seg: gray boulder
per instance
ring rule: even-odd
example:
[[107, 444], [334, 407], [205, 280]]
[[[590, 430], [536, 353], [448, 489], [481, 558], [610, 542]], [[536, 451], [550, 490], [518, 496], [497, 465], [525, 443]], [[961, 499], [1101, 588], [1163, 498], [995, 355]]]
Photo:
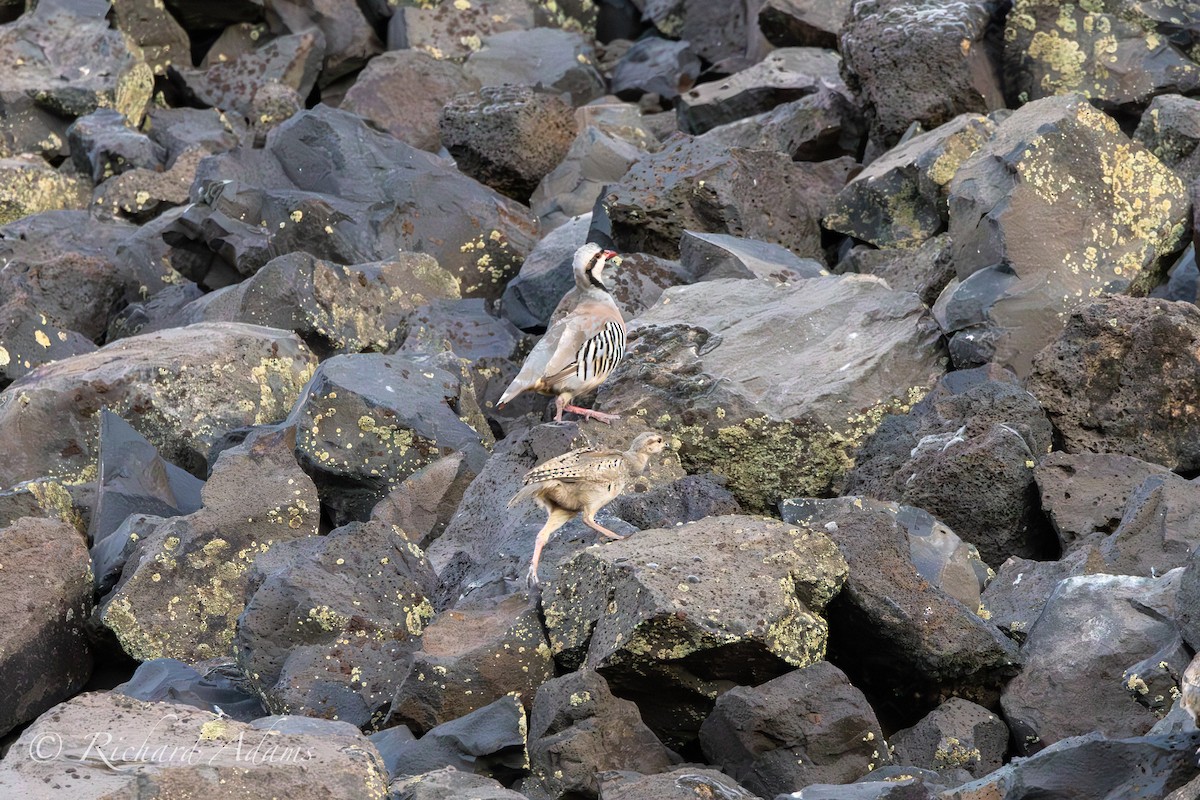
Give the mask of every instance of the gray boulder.
[[1196, 150], [1200, 142], [1200, 101], [1173, 94], [1155, 96], [1143, 114], [1133, 137], [1164, 163], [1171, 168], [1190, 186], [1200, 177], [1200, 153]]
[[588, 40], [578, 32], [546, 27], [538, 27], [528, 30], [498, 32], [481, 39], [481, 46], [467, 57], [463, 67], [464, 76], [484, 87], [497, 87], [505, 85], [532, 86], [564, 97], [573, 106], [581, 106], [605, 94], [605, 83], [595, 64], [596, 56]]
[[973, 778], [980, 778], [1001, 767], [1008, 747], [1009, 731], [1003, 720], [983, 707], [960, 698], [952, 697], [944, 702], [913, 726], [897, 732], [891, 738], [897, 761], [952, 775], [964, 769]]

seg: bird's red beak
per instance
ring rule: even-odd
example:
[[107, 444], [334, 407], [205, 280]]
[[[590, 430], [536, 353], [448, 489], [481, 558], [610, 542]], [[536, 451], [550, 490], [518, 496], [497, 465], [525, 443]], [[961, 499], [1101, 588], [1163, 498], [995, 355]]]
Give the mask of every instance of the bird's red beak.
[[618, 253], [614, 251], [608, 250], [602, 250], [603, 254], [607, 260], [613, 259], [618, 257]]

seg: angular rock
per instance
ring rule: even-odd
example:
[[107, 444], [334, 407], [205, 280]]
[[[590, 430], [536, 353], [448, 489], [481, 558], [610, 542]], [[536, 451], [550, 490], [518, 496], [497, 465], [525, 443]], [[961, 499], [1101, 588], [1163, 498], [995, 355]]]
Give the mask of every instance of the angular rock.
[[91, 177], [92, 183], [99, 183], [111, 176], [137, 168], [162, 169], [167, 155], [165, 150], [146, 135], [127, 127], [126, 117], [111, 109], [100, 109], [76, 120], [66, 131], [74, 166], [78, 172]]
[[1123, 454], [1179, 471], [1193, 471], [1200, 468], [1200, 444], [1192, 428], [1196, 416], [1180, 411], [1196, 401], [1200, 359], [1195, 346], [1200, 333], [1200, 310], [1194, 305], [1146, 298], [1104, 297], [1071, 314], [1061, 335], [1035, 359], [1028, 387], [1044, 406], [1062, 441], [1062, 449], [1071, 453], [1090, 452]]
[[441, 535], [460, 502], [467, 487], [476, 475], [465, 465], [465, 456], [461, 453], [455, 453], [440, 459], [408, 476], [371, 510], [371, 520], [398, 527], [419, 546], [424, 547]]
[[1008, 745], [1009, 733], [1004, 721], [983, 707], [960, 698], [951, 697], [914, 726], [895, 733], [890, 739], [897, 761], [945, 773], [965, 769], [972, 777], [980, 778], [1001, 767]]
[[992, 30], [1001, 20], [1007, 4], [999, 0], [972, 0], [968, 2], [947, 4], [937, 0], [876, 0], [853, 5], [839, 38], [847, 85], [864, 98], [873, 143], [878, 153], [894, 145], [913, 121], [930, 130], [963, 113], [985, 113], [1005, 106], [995, 41], [990, 41]]
[[[631, 539], [582, 552], [564, 564], [542, 595], [551, 646], [560, 664], [570, 669], [581, 664], [601, 672], [618, 694], [637, 701], [648, 726], [670, 746], [692, 742], [716, 695], [733, 684], [751, 685], [823, 659], [827, 627], [819, 615], [843, 582], [844, 563], [825, 534], [748, 516], [710, 517], [679, 528], [644, 531]], [[760, 588], [752, 595], [743, 591], [746, 585]]]
[[450, 61], [436, 59], [427, 53], [416, 50], [393, 50], [371, 59], [347, 92], [339, 107], [369, 120], [398, 139], [423, 150], [437, 152], [442, 145], [438, 122], [442, 108], [456, 95], [478, 89], [478, 82], [464, 74], [462, 67]]
[[1102, 733], [1095, 732], [1059, 741], [1027, 759], [1017, 759], [984, 778], [945, 792], [938, 797], [942, 800], [988, 800], [995, 797], [1069, 797], [1072, 793], [1082, 797], [1118, 797], [1130, 800], [1185, 800], [1190, 794], [1177, 795], [1170, 793], [1193, 780], [1197, 774], [1194, 753], [1200, 738], [1195, 732], [1181, 735], [1140, 737], [1121, 739], [1106, 738]]
[[901, 249], [897, 248], [877, 249], [860, 246], [853, 247], [837, 266], [837, 272], [845, 273], [850, 272], [874, 275], [883, 279], [893, 288], [899, 291], [911, 291], [918, 295], [927, 306], [932, 306], [943, 289], [955, 277], [952, 243], [947, 234], [938, 234], [914, 249]]
[[142, 662], [129, 680], [115, 687], [113, 691], [142, 701], [184, 704], [210, 711], [217, 711], [239, 722], [251, 722], [267, 713], [258, 697], [242, 686], [246, 679], [230, 659], [216, 659], [205, 662], [195, 668], [175, 659], [163, 658]]
[[1089, 562], [1097, 564], [1093, 570], [1110, 574], [1149, 577], [1161, 575], [1186, 563], [1189, 554], [1200, 541], [1200, 485], [1167, 472], [1146, 477], [1131, 493], [1120, 522], [1111, 535], [1091, 544], [1096, 552], [1089, 555]]
[[714, 516], [740, 514], [743, 510], [734, 496], [722, 485], [714, 480], [715, 476], [703, 475], [687, 475], [671, 483], [655, 486], [643, 492], [626, 493], [615, 499], [607, 508], [617, 516], [642, 529], [668, 528]]
[[[79, 333], [52, 322], [41, 306], [39, 299], [22, 292], [13, 292], [0, 305], [0, 385], [7, 385], [13, 380], [24, 376], [41, 365], [93, 352], [97, 349], [94, 343]], [[12, 270], [3, 276], [15, 275], [18, 270]]]
[[295, 335], [249, 325], [214, 323], [174, 329], [120, 340], [95, 352], [46, 365], [15, 382], [0, 395], [0, 425], [13, 449], [0, 465], [0, 487], [43, 476], [77, 473], [96, 461], [97, 411], [106, 405], [149, 439], [168, 461], [198, 473], [211, 446], [227, 431], [251, 423], [275, 422], [285, 417], [315, 367], [315, 358]]
[[[882, 281], [865, 276], [806, 278], [781, 287], [761, 280], [719, 280], [666, 290], [656, 306], [638, 317], [625, 360], [599, 392], [597, 408], [638, 416], [681, 439], [680, 457], [689, 472], [714, 472], [729, 478], [729, 488], [749, 510], [764, 510], [786, 496], [817, 496], [840, 484], [853, 452], [889, 410], [907, 410], [941, 372], [939, 349], [927, 313], [913, 294], [891, 292]], [[789, 330], [787, 338], [774, 335], [778, 330]]]
[[673, 771], [645, 777], [636, 773], [609, 773], [602, 776], [599, 800], [698, 800], [702, 798], [721, 798], [725, 800], [758, 800], [758, 796], [752, 794], [728, 776], [716, 770], [694, 766], [684, 766]]
[[713, 234], [694, 231], [684, 231], [680, 244], [680, 260], [683, 267], [697, 281], [733, 278], [759, 278], [785, 283], [799, 279], [818, 277], [829, 274], [819, 263], [810, 259], [803, 259], [781, 246], [755, 240], [723, 234]]
[[1182, 247], [1190, 203], [1182, 183], [1148, 151], [1125, 137], [1111, 118], [1091, 107], [1083, 97], [1071, 94], [1026, 104], [999, 124], [992, 139], [962, 163], [949, 185], [949, 228], [959, 282], [950, 284], [936, 303], [934, 314], [951, 339], [951, 356], [959, 367], [994, 361], [1027, 377], [1033, 355], [1057, 336], [1069, 312], [1104, 292], [1143, 291], [1158, 282], [1167, 258]]
[[706, 758], [751, 791], [766, 797], [792, 792], [814, 783], [851, 783], [889, 759], [887, 743], [868, 701], [838, 668], [823, 660], [752, 687], [738, 686], [721, 695], [700, 730], [700, 739]]
[[364, 6], [350, 0], [272, 0], [268, 5], [271, 20], [275, 26], [294, 34], [318, 28], [324, 37], [324, 57], [320, 70], [320, 84], [323, 88], [342, 77], [360, 70], [384, 49]]
[[945, 789], [938, 774], [914, 767], [883, 767], [853, 784], [838, 785], [826, 784], [813, 784], [797, 792], [778, 796], [789, 800], [940, 800], [940, 792]]
[[323, 38], [319, 32], [311, 31], [275, 38], [252, 51], [212, 65], [205, 70], [194, 69], [189, 66], [171, 66], [169, 75], [181, 85], [186, 98], [197, 104], [235, 113], [252, 120], [257, 118], [257, 96], [270, 86], [279, 85], [294, 90], [304, 99], [312, 91], [325, 54]]
[[1059, 584], [1029, 632], [1022, 654], [1026, 666], [1004, 689], [1000, 701], [1018, 749], [1026, 754], [1072, 736], [1097, 731], [1112, 737], [1143, 735], [1169, 708], [1170, 699], [1159, 700], [1159, 714], [1134, 698], [1162, 679], [1171, 687], [1190, 661], [1175, 620], [1175, 599], [1182, 571], [1174, 571], [1158, 579], [1096, 574], [1069, 578]]
[[500, 32], [533, 28], [537, 21], [538, 6], [528, 0], [474, 0], [467, 6], [448, 0], [434, 0], [417, 6], [399, 6], [391, 16], [388, 32], [388, 50], [413, 49], [423, 51], [439, 59], [462, 60], [480, 48], [484, 38]]
[[1096, 571], [1089, 570], [1085, 555], [1077, 550], [1058, 561], [1036, 561], [1013, 557], [1006, 560], [988, 583], [981, 597], [982, 616], [990, 621], [1018, 644], [1026, 642], [1029, 630], [1040, 615], [1047, 601], [1062, 580], [1068, 577]]
[[187, 33], [163, 3], [157, 3], [152, 0], [129, 0], [112, 6], [117, 29], [127, 34], [141, 49], [145, 59], [155, 75], [163, 75], [171, 64], [179, 63], [191, 66], [192, 61], [190, 40]]
[[[920, 532], [920, 518], [903, 513], [903, 507], [847, 497], [830, 500], [792, 500], [780, 508], [785, 520], [828, 531], [850, 568], [846, 586], [829, 610], [835, 637], [829, 645], [832, 661], [844, 666], [855, 685], [908, 711], [947, 690], [968, 699], [993, 700], [998, 687], [1017, 670], [1021, 659], [1015, 646], [996, 628], [976, 615], [979, 609], [966, 606], [959, 597], [965, 576], [947, 575], [954, 583], [928, 572], [928, 559], [915, 557], [912, 532]], [[976, 579], [974, 590], [983, 582]]]
[[[176, 266], [199, 283], [207, 272], [222, 272], [230, 277], [208, 285], [217, 288], [251, 274], [276, 255], [299, 250], [336, 263], [354, 264], [393, 259], [397, 253], [418, 250], [432, 256], [445, 269], [460, 279], [463, 296], [497, 298], [535, 241], [536, 224], [526, 208], [465, 177], [438, 158], [373, 129], [352, 114], [322, 105], [298, 114], [271, 132], [264, 149], [243, 148], [205, 160], [197, 184], [212, 189], [211, 198], [190, 208], [164, 236], [176, 249]], [[331, 161], [344, 165], [339, 170], [329, 170]], [[191, 260], [187, 266], [178, 264], [184, 254]]]
[[294, 331], [322, 355], [392, 350], [405, 339], [409, 316], [420, 306], [439, 298], [458, 298], [458, 279], [441, 269], [431, 257], [417, 253], [400, 253], [388, 261], [343, 266], [297, 252], [274, 258], [244, 282], [206, 294], [183, 308], [172, 322], [185, 325], [200, 322], [243, 322]]
[[624, 100], [636, 100], [644, 94], [654, 94], [664, 101], [673, 101], [693, 86], [701, 71], [701, 62], [687, 41], [674, 41], [654, 36], [648, 36], [638, 40], [622, 55], [613, 68], [611, 78], [611, 92]]
[[545, 175], [561, 162], [577, 132], [570, 105], [551, 95], [537, 93], [530, 87], [501, 86], [480, 88], [477, 92], [455, 96], [442, 110], [439, 125], [442, 142], [464, 173], [514, 199], [525, 201]]
[[250, 572], [255, 560], [279, 542], [316, 535], [319, 521], [319, 505], [314, 486], [294, 462], [292, 436], [281, 432], [223, 452], [202, 492], [203, 508], [191, 515], [169, 519], [137, 542], [118, 583], [100, 610], [100, 620], [115, 633], [126, 653], [141, 661], [168, 656], [189, 662], [230, 655], [238, 614], [244, 609]]
[[928, 132], [918, 135], [891, 149], [864, 169], [840, 191], [823, 223], [826, 227], [883, 248], [915, 248], [947, 228], [947, 186], [962, 163], [985, 144], [995, 129], [995, 124], [987, 117], [976, 114], [964, 114]]
[[1175, 301], [1183, 301], [1195, 303], [1200, 300], [1200, 272], [1197, 268], [1194, 243], [1186, 248], [1168, 271], [1167, 283], [1154, 287], [1148, 296]]
[[574, 252], [588, 241], [592, 215], [589, 213], [567, 221], [551, 230], [537, 242], [522, 263], [520, 272], [507, 283], [500, 304], [501, 315], [522, 330], [545, 329], [558, 303], [575, 285], [571, 266]]
[[404, 727], [390, 728], [371, 737], [383, 755], [388, 774], [394, 778], [418, 775], [447, 766], [508, 782], [528, 768], [526, 713], [519, 700], [512, 696], [506, 696], [460, 718], [438, 726], [416, 741]]
[[178, 284], [166, 287], [145, 301], [128, 305], [112, 315], [106, 336], [107, 341], [112, 342], [119, 339], [137, 335], [145, 331], [169, 328], [181, 310], [193, 301], [203, 296], [204, 292], [193, 282], [182, 279]]
[[1172, 94], [1155, 97], [1143, 114], [1133, 137], [1190, 185], [1200, 178], [1200, 155], [1197, 151], [1197, 146], [1200, 142], [1200, 101]]
[[136, 222], [146, 222], [169, 208], [183, 205], [189, 201], [189, 188], [193, 184], [199, 165], [205, 154], [201, 151], [195, 150], [176, 160], [172, 167], [165, 171], [142, 168], [136, 168], [108, 179], [93, 191], [91, 212], [100, 219], [126, 218]]
[[55, 170], [39, 158], [20, 156], [13, 158], [0, 158], [0, 224], [8, 224], [28, 216], [55, 210], [84, 208], [86, 204], [83, 186], [73, 177]]
[[484, 87], [509, 85], [538, 87], [542, 91], [561, 95], [573, 106], [581, 106], [605, 94], [605, 82], [595, 65], [595, 53], [586, 39], [579, 33], [543, 27], [495, 33], [483, 39], [481, 47], [467, 57], [463, 67], [464, 76]]
[[787, 154], [795, 161], [822, 161], [848, 156], [857, 159], [866, 137], [865, 123], [860, 109], [844, 87], [837, 90], [821, 85], [816, 91], [797, 100], [782, 104], [767, 112], [714, 127], [702, 135], [703, 140], [722, 143], [727, 147], [739, 147], [754, 150], [771, 150]]
[[701, 84], [681, 94], [677, 107], [680, 131], [699, 135], [720, 125], [767, 111], [783, 103], [794, 101], [824, 88], [847, 91], [838, 74], [841, 60], [834, 50], [797, 47], [774, 50], [758, 63], [721, 81]]
[[416, 732], [423, 732], [467, 714], [506, 696], [514, 696], [527, 706], [532, 706], [537, 687], [554, 677], [554, 664], [536, 607], [523, 592], [502, 598], [488, 598], [456, 605], [454, 609], [442, 611], [423, 630], [419, 649], [412, 654], [411, 666], [396, 686], [388, 717], [389, 724], [399, 723]]
[[599, 793], [599, 774], [611, 770], [627, 770], [645, 775], [669, 771], [678, 760], [643, 723], [635, 705], [613, 695], [603, 677], [592, 671], [584, 669], [544, 683], [538, 690], [530, 717], [529, 746], [531, 776], [522, 783], [522, 791], [535, 800], [566, 797], [597, 798]]
[[573, 217], [591, 214], [593, 207], [607, 185], [619, 181], [643, 153], [635, 145], [592, 126], [588, 126], [578, 133], [566, 153], [555, 167], [544, 175], [530, 197], [531, 210], [548, 230], [566, 224]]
[[758, 25], [765, 38], [776, 47], [812, 46], [832, 49], [838, 47], [838, 36], [851, 8], [851, 0], [765, 0], [758, 12]]
[[[753, 19], [748, 19], [749, 11], [741, 4], [716, 4], [702, 0], [651, 0], [644, 3], [643, 19], [650, 21], [659, 32], [670, 38], [688, 41], [696, 54], [707, 62], [721, 65], [724, 72], [739, 70], [744, 62], [751, 63], [758, 60], [750, 54], [758, 33]], [[729, 62], [729, 68], [721, 62]]]
[[1096, 100], [1099, 107], [1112, 110], [1146, 103], [1154, 94], [1185, 93], [1200, 87], [1200, 68], [1183, 49], [1190, 46], [1188, 33], [1179, 41], [1176, 31], [1196, 24], [1196, 6], [1188, 1], [1170, 12], [1156, 5], [1123, 0], [1110, 3], [1081, 5], [1041, 2], [1037, 0], [1016, 0], [1006, 20], [1004, 34], [1004, 81], [1009, 100], [1018, 103], [1076, 91]]
[[341, 720], [367, 730], [379, 729], [384, 721], [393, 692], [399, 686], [426, 623], [434, 616], [427, 596], [437, 581], [422, 552], [399, 531], [382, 523], [352, 523], [323, 536], [282, 542], [257, 559], [248, 576], [245, 609], [238, 618], [234, 646], [238, 664], [272, 713], [295, 714]]
[[166, 7], [187, 30], [218, 31], [239, 23], [255, 22], [261, 19], [263, 11], [263, 3], [258, 0], [222, 0], [216, 3], [209, 0], [164, 0]]
[[244, 125], [239, 125], [235, 118], [227, 117], [215, 109], [173, 108], [155, 108], [148, 110], [146, 131], [150, 138], [168, 151], [165, 166], [169, 168], [184, 154], [193, 150], [200, 150], [206, 153], [226, 152], [235, 148], [245, 134]]
[[84, 627], [92, 608], [92, 576], [84, 540], [70, 524], [56, 520], [25, 518], [0, 528], [0, 595], [6, 598], [6, 611], [0, 623], [0, 678], [5, 684], [5, 699], [0, 704], [0, 732], [7, 733], [79, 691], [92, 674], [93, 656]]
[[843, 187], [852, 166], [848, 158], [814, 164], [794, 163], [784, 154], [736, 148], [728, 149], [719, 143], [679, 136], [667, 142], [660, 151], [644, 156], [600, 199], [612, 227], [612, 237], [619, 251], [649, 253], [667, 258], [678, 258], [678, 242], [684, 230], [726, 233], [781, 244], [801, 256], [824, 260], [819, 221], [827, 211], [832, 196]]
[[389, 800], [459, 800], [464, 797], [469, 797], [473, 800], [524, 800], [525, 795], [505, 788], [498, 782], [490, 778], [458, 770], [452, 767], [440, 769], [414, 776], [402, 777], [390, 784]]
[[286, 796], [299, 798], [311, 795], [338, 800], [358, 800], [386, 795], [386, 776], [379, 753], [361, 733], [345, 723], [270, 716], [247, 724], [184, 705], [139, 701], [114, 692], [92, 692], [73, 698], [30, 726], [14, 744], [11, 756], [0, 763], [0, 792], [9, 797], [45, 795], [49, 786], [81, 800], [95, 800], [145, 791], [162, 796], [191, 797], [233, 795], [248, 797]]
[[441, 457], [457, 451], [465, 455], [468, 468], [478, 473], [487, 459], [492, 436], [478, 408], [470, 379], [457, 370], [455, 358], [375, 354], [337, 355], [322, 363], [298, 400], [289, 420], [297, 426], [296, 456], [302, 466], [315, 478], [324, 504], [338, 522], [366, 518], [375, 504], [403, 479]]

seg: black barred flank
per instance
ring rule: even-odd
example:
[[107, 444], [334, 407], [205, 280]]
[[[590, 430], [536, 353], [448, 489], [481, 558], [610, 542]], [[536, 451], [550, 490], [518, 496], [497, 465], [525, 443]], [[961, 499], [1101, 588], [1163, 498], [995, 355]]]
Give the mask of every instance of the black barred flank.
[[576, 356], [576, 376], [582, 381], [587, 382], [597, 378], [602, 380], [613, 371], [623, 356], [625, 345], [625, 331], [623, 325], [615, 321], [608, 321], [600, 332], [586, 341]]

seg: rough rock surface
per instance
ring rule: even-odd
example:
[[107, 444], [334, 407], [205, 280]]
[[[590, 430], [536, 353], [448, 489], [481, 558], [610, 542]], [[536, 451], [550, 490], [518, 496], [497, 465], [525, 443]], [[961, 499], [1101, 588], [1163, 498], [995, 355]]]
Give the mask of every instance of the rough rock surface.
[[[693, 740], [718, 691], [732, 684], [754, 684], [824, 658], [827, 628], [820, 614], [842, 583], [844, 563], [824, 532], [748, 516], [711, 517], [674, 529], [644, 531], [631, 539], [584, 551], [563, 565], [542, 594], [551, 647], [559, 663], [571, 668], [583, 665], [601, 672], [618, 695], [634, 699], [651, 729], [671, 745]], [[752, 596], [744, 591], [746, 586], [760, 587]]]
[[1133, 136], [1189, 185], [1193, 184], [1200, 175], [1200, 155], [1197, 151], [1197, 146], [1200, 142], [1200, 128], [1197, 121], [1200, 110], [1200, 102], [1177, 95], [1161, 95], [1153, 99], [1143, 115]]
[[914, 726], [895, 733], [890, 739], [898, 763], [910, 764], [944, 773], [953, 773], [957, 770], [965, 770], [974, 778], [980, 778], [1001, 767], [1008, 745], [1009, 733], [1004, 721], [983, 707], [960, 698], [949, 698]]
[[853, 247], [838, 264], [835, 271], [841, 273], [852, 272], [874, 275], [883, 279], [895, 290], [915, 292], [927, 306], [932, 306], [943, 289], [955, 276], [952, 247], [952, 243], [948, 235], [943, 233], [928, 239], [916, 249], [901, 249], [897, 248], [877, 249], [861, 246]]
[[4, 702], [0, 703], [0, 732], [6, 733], [80, 690], [92, 674], [92, 652], [84, 627], [92, 607], [92, 575], [84, 538], [69, 524], [56, 520], [25, 518], [0, 528], [0, 592], [7, 600], [9, 610], [0, 623], [0, 677], [6, 686]]
[[536, 87], [542, 91], [563, 96], [572, 106], [581, 106], [603, 95], [605, 83], [595, 65], [595, 52], [581, 33], [544, 27], [528, 30], [500, 32], [482, 39], [480, 48], [469, 54], [462, 69], [467, 78], [487, 87], [510, 85]]

